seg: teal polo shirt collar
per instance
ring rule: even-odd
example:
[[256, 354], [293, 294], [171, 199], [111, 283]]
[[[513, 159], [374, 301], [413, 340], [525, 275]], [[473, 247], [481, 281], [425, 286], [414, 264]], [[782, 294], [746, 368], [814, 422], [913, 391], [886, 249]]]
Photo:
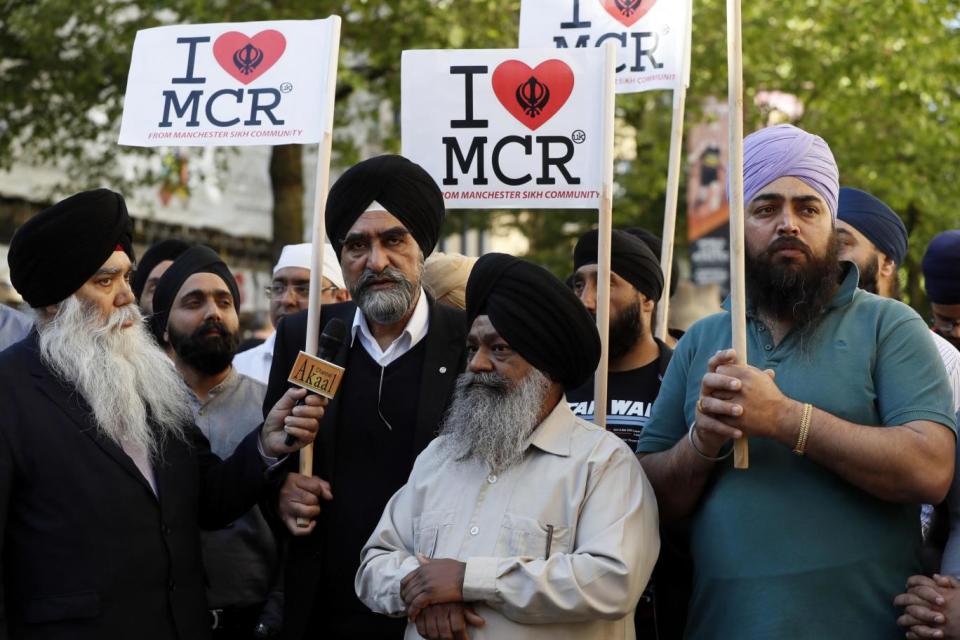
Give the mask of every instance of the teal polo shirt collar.
[[[840, 286], [827, 306], [827, 310], [841, 307], [850, 303], [859, 286], [859, 272], [855, 263], [847, 261], [841, 261], [842, 269], [846, 269]], [[721, 305], [724, 310], [729, 312], [731, 308], [730, 296], [724, 299]], [[754, 310], [748, 301], [747, 317], [755, 317]]]

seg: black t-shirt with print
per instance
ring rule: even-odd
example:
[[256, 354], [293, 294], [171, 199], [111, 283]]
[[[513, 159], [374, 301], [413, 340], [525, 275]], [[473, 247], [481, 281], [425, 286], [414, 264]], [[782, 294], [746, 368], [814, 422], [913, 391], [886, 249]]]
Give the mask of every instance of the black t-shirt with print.
[[[660, 364], [657, 359], [640, 368], [622, 372], [611, 372], [608, 376], [608, 407], [606, 428], [626, 442], [635, 451], [643, 428], [650, 419], [652, 407], [660, 388]], [[567, 392], [566, 396], [568, 404], [575, 415], [589, 421], [594, 421], [594, 382], [593, 378], [579, 388]]]

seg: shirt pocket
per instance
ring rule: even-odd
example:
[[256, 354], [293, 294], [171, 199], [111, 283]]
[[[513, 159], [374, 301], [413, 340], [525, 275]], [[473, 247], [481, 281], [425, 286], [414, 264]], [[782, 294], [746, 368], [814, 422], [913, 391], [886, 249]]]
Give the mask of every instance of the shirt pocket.
[[456, 515], [456, 510], [425, 511], [414, 521], [414, 553], [421, 553], [429, 558], [434, 556], [440, 539], [446, 530], [454, 524]]
[[567, 553], [571, 551], [571, 528], [560, 523], [548, 522], [511, 513], [505, 513], [498, 542], [498, 553], [503, 556], [529, 559], [544, 558], [557, 553]]

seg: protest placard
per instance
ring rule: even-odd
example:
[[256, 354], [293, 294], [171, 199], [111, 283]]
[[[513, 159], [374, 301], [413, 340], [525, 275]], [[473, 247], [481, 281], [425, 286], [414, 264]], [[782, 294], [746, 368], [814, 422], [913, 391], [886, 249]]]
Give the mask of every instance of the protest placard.
[[690, 19], [690, 8], [688, 0], [522, 0], [521, 5], [519, 44], [521, 48], [555, 47], [561, 49], [602, 47], [605, 42], [615, 42], [618, 50], [616, 88], [618, 94], [661, 89], [676, 89], [689, 85], [689, 70], [686, 60]]
[[327, 127], [326, 111], [332, 109], [327, 98], [329, 76], [336, 73], [335, 47], [331, 47], [335, 26], [339, 34], [339, 17], [322, 20], [233, 23], [164, 26], [139, 31], [135, 39], [129, 72], [119, 144], [134, 146], [224, 146], [320, 143]]
[[442, 50], [404, 51], [402, 61], [402, 154], [424, 167], [440, 186], [448, 209], [569, 208], [599, 208], [603, 175], [604, 77], [603, 69], [604, 55], [601, 49], [570, 51], [526, 49], [525, 50]]

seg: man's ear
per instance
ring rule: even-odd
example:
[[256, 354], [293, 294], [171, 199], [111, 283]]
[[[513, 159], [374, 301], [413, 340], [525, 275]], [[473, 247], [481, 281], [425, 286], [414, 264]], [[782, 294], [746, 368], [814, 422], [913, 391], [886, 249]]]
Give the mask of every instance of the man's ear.
[[897, 265], [890, 257], [880, 254], [879, 259], [880, 257], [879, 274], [887, 279], [892, 276], [896, 277]]
[[641, 301], [641, 307], [644, 312], [648, 313], [652, 313], [656, 307], [656, 303], [653, 299], [649, 298], [643, 293], [638, 293]]

